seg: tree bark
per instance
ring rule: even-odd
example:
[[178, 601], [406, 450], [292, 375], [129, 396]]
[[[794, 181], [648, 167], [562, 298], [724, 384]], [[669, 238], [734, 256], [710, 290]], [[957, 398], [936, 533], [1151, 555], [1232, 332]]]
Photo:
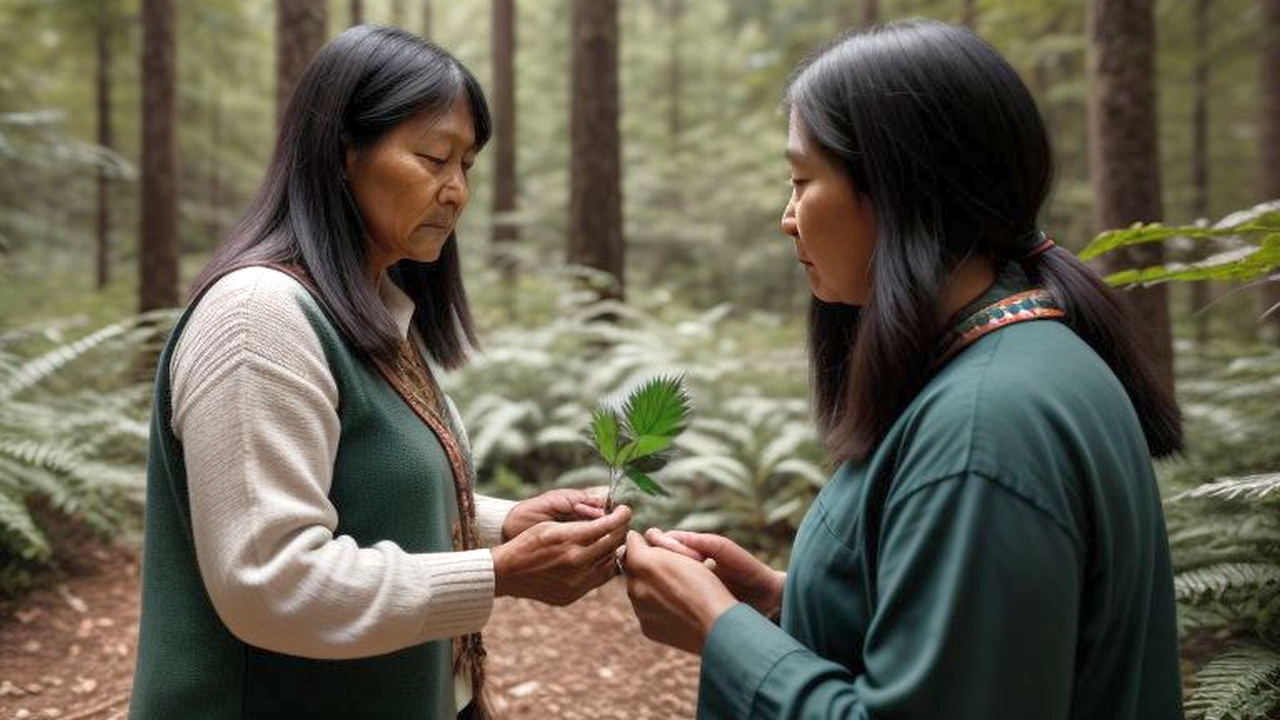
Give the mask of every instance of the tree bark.
[[[98, 14], [96, 32], [97, 58], [96, 76], [97, 142], [100, 147], [114, 149], [114, 130], [112, 122], [111, 85], [112, 43], [115, 22], [114, 5], [106, 0], [101, 0], [97, 6]], [[109, 284], [111, 276], [112, 241], [111, 236], [110, 176], [107, 167], [99, 166], [97, 173], [96, 287], [101, 290]]]
[[568, 262], [600, 270], [614, 277], [614, 287], [601, 289], [603, 297], [623, 299], [625, 284], [624, 272], [625, 248], [622, 231], [621, 180], [619, 121], [617, 0], [573, 0], [573, 68], [572, 72], [570, 228]]
[[971, 29], [976, 29], [977, 15], [978, 17], [977, 6], [977, 0], [963, 0], [961, 19], [961, 23]]
[[354, 26], [359, 25], [364, 23], [364, 7], [363, 0], [350, 0], [349, 10], [350, 18], [350, 25]]
[[[1264, 44], [1260, 61], [1260, 93], [1262, 97], [1260, 124], [1260, 192], [1264, 200], [1280, 200], [1280, 0], [1259, 0], [1263, 29], [1262, 36]], [[1280, 343], [1280, 300], [1280, 279], [1274, 279], [1263, 285], [1261, 296], [1264, 311], [1269, 311], [1264, 329], [1265, 334], [1274, 342]]]
[[[1136, 222], [1154, 222], [1162, 220], [1162, 209], [1154, 78], [1155, 34], [1151, 0], [1095, 0], [1088, 4], [1092, 81], [1089, 106], [1089, 145], [1090, 173], [1094, 193], [1093, 222], [1095, 232], [1128, 226]], [[1167, 287], [1162, 285], [1128, 291], [1126, 296], [1139, 323], [1140, 340], [1165, 384], [1172, 390], [1173, 372], [1172, 342]], [[1158, 243], [1150, 243], [1110, 253], [1101, 260], [1107, 271], [1161, 264], [1164, 260], [1164, 248]]]
[[682, 71], [680, 51], [681, 47], [681, 26], [685, 0], [668, 0], [668, 19], [669, 36], [668, 59], [668, 93], [669, 97], [668, 120], [668, 131], [672, 152], [678, 151], [682, 126]]
[[497, 243], [517, 240], [519, 233], [518, 227], [509, 217], [517, 208], [515, 71], [514, 66], [516, 39], [514, 0], [493, 0], [492, 9], [493, 106], [495, 151], [492, 240]]
[[[1208, 112], [1209, 71], [1208, 42], [1210, 32], [1209, 15], [1210, 0], [1195, 0], [1194, 11], [1194, 52], [1192, 134], [1192, 184], [1191, 211], [1195, 220], [1208, 219], [1209, 213]], [[1191, 282], [1188, 300], [1190, 316], [1193, 320], [1197, 345], [1206, 348], [1209, 337], [1209, 316], [1203, 310], [1209, 301], [1209, 285], [1207, 281]], [[1197, 244], [1191, 252], [1188, 259], [1194, 262], [1204, 256]]]
[[176, 62], [175, 9], [173, 0], [144, 0], [142, 75], [146, 80], [142, 87], [141, 214], [139, 261], [140, 311], [177, 306], [179, 302], [178, 252], [178, 152], [176, 140]]
[[325, 0], [277, 0], [277, 88], [276, 101], [278, 125], [298, 79], [312, 58], [323, 45], [327, 34], [327, 5]]
[[863, 0], [863, 4], [862, 27], [867, 28], [876, 25], [879, 21], [879, 0]]

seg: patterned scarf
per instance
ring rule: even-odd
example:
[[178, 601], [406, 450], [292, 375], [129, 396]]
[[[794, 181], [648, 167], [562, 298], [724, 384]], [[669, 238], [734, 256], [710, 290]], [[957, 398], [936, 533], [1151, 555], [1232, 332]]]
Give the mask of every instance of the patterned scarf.
[[[479, 547], [471, 464], [468, 454], [457, 440], [459, 434], [451, 421], [451, 414], [433, 374], [414, 343], [407, 339], [401, 343], [399, 356], [394, 368], [378, 362], [379, 370], [419, 417], [434, 433], [444, 449], [451, 467], [459, 517], [453, 528], [453, 550], [473, 550]], [[479, 632], [456, 638], [453, 643], [454, 675], [466, 674], [471, 679], [473, 698], [459, 715], [460, 720], [491, 720], [492, 716], [484, 691], [484, 662], [487, 655]]]

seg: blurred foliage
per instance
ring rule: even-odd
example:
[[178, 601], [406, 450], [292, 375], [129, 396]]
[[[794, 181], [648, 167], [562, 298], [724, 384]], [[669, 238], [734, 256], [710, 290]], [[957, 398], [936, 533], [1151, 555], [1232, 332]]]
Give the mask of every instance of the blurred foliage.
[[[1186, 710], [1190, 718], [1231, 718], [1251, 720], [1275, 717], [1280, 710], [1280, 539], [1280, 412], [1280, 348], [1217, 342], [1201, 347], [1180, 339], [1176, 347], [1179, 399], [1184, 415], [1188, 445], [1185, 455], [1159, 466], [1167, 496], [1166, 515], [1174, 566], [1181, 641], [1194, 674]], [[1081, 253], [1089, 258], [1115, 249], [1148, 242], [1209, 244], [1212, 251], [1205, 260], [1190, 264], [1172, 263], [1120, 273], [1107, 279], [1121, 287], [1145, 283], [1229, 281], [1244, 285], [1280, 281], [1280, 203], [1270, 202], [1228, 215], [1215, 223], [1184, 227], [1141, 225], [1102, 234]]]
[[57, 561], [50, 526], [83, 525], [109, 539], [135, 526], [141, 514], [150, 383], [138, 377], [137, 364], [174, 319], [171, 311], [136, 317], [83, 334], [81, 322], [49, 322], [0, 332], [0, 596], [25, 588], [35, 571]]
[[[706, 307], [728, 300], [740, 306], [799, 312], [807, 296], [791, 267], [791, 249], [776, 227], [786, 196], [785, 121], [778, 109], [784, 83], [799, 60], [858, 21], [860, 5], [836, 0], [638, 0], [620, 5], [624, 216], [632, 286], [667, 288], [692, 305]], [[187, 253], [205, 252], [221, 237], [256, 187], [273, 138], [274, 9], [271, 0], [209, 0], [178, 4], [179, 136], [182, 163], [180, 243]], [[54, 145], [94, 155], [95, 30], [104, 22], [112, 29], [113, 117], [120, 161], [137, 162], [140, 123], [138, 0], [0, 0], [0, 114], [58, 119]], [[978, 3], [977, 29], [1010, 59], [1034, 92], [1050, 127], [1059, 161], [1058, 182], [1042, 223], [1064, 244], [1077, 248], [1090, 234], [1085, 110], [1087, 93], [1083, 7], [1075, 0], [986, 0]], [[517, 153], [522, 272], [538, 272], [564, 256], [568, 208], [569, 0], [517, 2]], [[1262, 42], [1254, 0], [1219, 0], [1211, 10], [1210, 212], [1251, 205], [1258, 112], [1256, 61]], [[37, 166], [8, 154], [0, 142], [0, 251], [91, 253], [94, 214], [93, 167], [73, 161]], [[1190, 196], [1191, 8], [1178, 0], [1157, 0], [1159, 112], [1167, 216], [1179, 224], [1196, 221], [1182, 210]], [[454, 52], [486, 82], [489, 75], [489, 3], [436, 3], [432, 38]], [[461, 235], [472, 246], [471, 263], [483, 262], [492, 218], [490, 156], [482, 153]], [[111, 182], [117, 262], [129, 264], [135, 255], [136, 181], [123, 174]], [[882, 20], [922, 15], [955, 22], [963, 5], [957, 0], [880, 0]], [[365, 0], [366, 20], [386, 23], [394, 17], [388, 0]], [[329, 14], [333, 33], [348, 22], [347, 3], [332, 0]], [[419, 30], [419, 12], [409, 12], [409, 30]]]

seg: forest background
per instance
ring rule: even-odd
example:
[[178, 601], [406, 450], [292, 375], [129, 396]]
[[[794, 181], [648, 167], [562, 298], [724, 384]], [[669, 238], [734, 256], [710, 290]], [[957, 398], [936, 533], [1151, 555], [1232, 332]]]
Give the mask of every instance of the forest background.
[[[458, 56], [485, 84], [500, 127], [472, 173], [472, 200], [459, 232], [470, 294], [481, 326], [483, 351], [468, 368], [445, 379], [470, 428], [482, 488], [515, 497], [557, 484], [596, 484], [605, 475], [582, 441], [592, 404], [658, 371], [684, 372], [694, 395], [696, 419], [663, 477], [673, 497], [638, 500], [641, 521], [725, 532], [777, 563], [785, 562], [791, 532], [829, 471], [809, 424], [803, 346], [807, 288], [777, 221], [788, 194], [780, 95], [787, 76], [803, 57], [844, 30], [915, 15], [971, 25], [1007, 56], [1032, 89], [1051, 130], [1060, 171], [1042, 224], [1061, 244], [1078, 251], [1101, 232], [1135, 223], [1265, 228], [1253, 234], [1208, 230], [1103, 255], [1099, 268], [1186, 263], [1255, 246], [1280, 248], [1271, 201], [1280, 196], [1280, 7], [1275, 0], [515, 0], [436, 2], [427, 0], [0, 0], [0, 593], [21, 593], [59, 563], [58, 536], [69, 522], [136, 545], [150, 392], [148, 354], [184, 299], [188, 281], [255, 191], [273, 142], [278, 99], [318, 44], [359, 18], [425, 34]], [[1228, 281], [1159, 285], [1130, 292], [1154, 333], [1151, 352], [1166, 356], [1188, 422], [1189, 452], [1159, 466], [1176, 563], [1188, 693], [1193, 717], [1268, 717], [1280, 707], [1280, 524], [1272, 492], [1280, 483], [1280, 311], [1264, 317], [1278, 284]]]

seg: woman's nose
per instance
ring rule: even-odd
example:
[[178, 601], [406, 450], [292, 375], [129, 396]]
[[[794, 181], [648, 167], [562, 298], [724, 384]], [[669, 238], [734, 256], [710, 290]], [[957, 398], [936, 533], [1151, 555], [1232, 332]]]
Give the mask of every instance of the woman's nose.
[[780, 225], [780, 229], [782, 233], [793, 238], [798, 237], [798, 229], [794, 206], [794, 202], [789, 201], [781, 218]]
[[466, 205], [469, 198], [469, 185], [463, 170], [459, 170], [450, 174], [440, 191], [440, 203], [445, 204], [452, 204], [460, 208]]

